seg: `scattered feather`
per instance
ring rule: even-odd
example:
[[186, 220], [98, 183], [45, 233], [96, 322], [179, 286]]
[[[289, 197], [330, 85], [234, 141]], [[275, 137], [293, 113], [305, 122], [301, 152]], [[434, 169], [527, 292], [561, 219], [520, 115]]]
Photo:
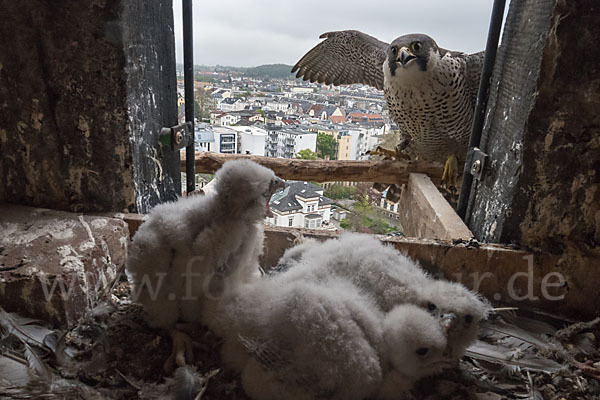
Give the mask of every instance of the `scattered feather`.
[[493, 345], [479, 340], [466, 350], [466, 355], [477, 360], [481, 360], [493, 363], [504, 365], [514, 366], [519, 368], [545, 372], [558, 372], [564, 370], [564, 366], [550, 359], [539, 357], [533, 354], [522, 354], [518, 357], [515, 357], [514, 349], [498, 345]]
[[0, 389], [6, 390], [13, 387], [23, 387], [29, 384], [31, 380], [31, 375], [29, 366], [27, 360], [14, 356], [6, 354], [2, 354], [0, 357]]
[[217, 369], [212, 370], [205, 374], [200, 373], [193, 367], [185, 366], [177, 369], [172, 378], [166, 378], [164, 383], [158, 384], [145, 385], [139, 392], [139, 398], [143, 400], [196, 400], [202, 397], [206, 390], [210, 379], [216, 376], [221, 370]]
[[28, 344], [40, 347], [41, 348], [45, 348], [44, 340], [46, 336], [52, 333], [53, 331], [43, 326], [39, 325], [40, 321], [29, 318], [25, 318], [13, 313], [8, 313], [0, 307], [0, 336], [4, 338], [8, 335], [11, 334], [17, 337]]
[[34, 372], [36, 376], [42, 380], [50, 381], [52, 378], [52, 373], [49, 368], [45, 363], [31, 347], [25, 343], [25, 347], [24, 354], [27, 360], [30, 370]]

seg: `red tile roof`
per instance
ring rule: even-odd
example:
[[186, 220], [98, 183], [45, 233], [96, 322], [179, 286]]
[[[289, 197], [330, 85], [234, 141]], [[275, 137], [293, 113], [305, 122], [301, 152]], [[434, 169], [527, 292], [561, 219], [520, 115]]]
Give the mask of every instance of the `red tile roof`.
[[330, 120], [334, 123], [343, 123], [347, 122], [347, 118], [343, 116], [330, 116], [329, 119]]
[[374, 114], [358, 113], [354, 112], [356, 113], [349, 113], [348, 116], [353, 122], [361, 121], [376, 122], [381, 122], [383, 121], [383, 117], [379, 114]]

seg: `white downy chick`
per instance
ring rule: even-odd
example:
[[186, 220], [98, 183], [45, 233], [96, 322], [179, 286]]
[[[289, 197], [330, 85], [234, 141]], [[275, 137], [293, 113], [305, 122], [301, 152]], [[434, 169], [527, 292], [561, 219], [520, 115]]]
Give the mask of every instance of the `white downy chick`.
[[332, 278], [337, 277], [348, 279], [362, 290], [374, 297], [379, 307], [385, 312], [390, 311], [395, 305], [407, 303], [418, 304], [423, 302], [420, 296], [422, 286], [430, 281], [428, 275], [413, 261], [390, 246], [385, 245], [371, 235], [351, 233], [344, 233], [337, 239], [331, 239], [324, 242], [310, 241], [287, 250], [279, 263], [287, 266], [287, 271], [280, 274], [271, 274], [272, 278], [290, 281], [301, 279], [323, 283]]
[[302, 263], [304, 256], [319, 247], [323, 243], [314, 239], [305, 237], [301, 239], [301, 243], [287, 249], [278, 261], [277, 265], [268, 271], [269, 275], [273, 276], [277, 274], [283, 273]]
[[324, 283], [332, 277], [341, 277], [349, 280], [374, 297], [379, 307], [385, 312], [400, 304], [414, 304], [424, 308], [437, 317], [449, 338], [447, 355], [457, 360], [461, 357], [468, 346], [476, 340], [477, 336], [479, 321], [485, 317], [490, 307], [486, 301], [459, 283], [432, 279], [414, 262], [390, 246], [383, 245], [380, 241], [369, 235], [346, 233], [335, 239], [319, 242], [311, 241], [287, 250], [280, 263], [288, 265], [287, 271], [280, 274], [273, 274], [273, 279], [292, 281], [301, 279]]
[[470, 290], [460, 283], [443, 280], [433, 280], [423, 287], [423, 298], [428, 300], [427, 307], [431, 314], [437, 317], [448, 338], [447, 356], [457, 360], [464, 355], [466, 348], [477, 340], [478, 334], [479, 322], [487, 316], [491, 309], [490, 303], [478, 294]]
[[447, 367], [451, 366], [451, 360], [445, 356], [447, 341], [445, 333], [436, 318], [422, 308], [414, 305], [407, 304], [396, 307], [386, 315], [383, 324], [383, 340], [386, 365], [383, 381], [377, 396], [380, 399], [397, 399], [410, 390], [416, 381], [426, 376], [437, 374]]
[[230, 305], [226, 307], [223, 315], [231, 319], [224, 342], [222, 358], [225, 363], [241, 372], [244, 391], [254, 399], [312, 399], [321, 397], [332, 399], [363, 399], [376, 393], [382, 379], [382, 366], [379, 355], [382, 332], [382, 314], [369, 297], [364, 295], [352, 284], [344, 280], [331, 280], [327, 286], [301, 281], [280, 284], [266, 279], [248, 286], [248, 292], [242, 294]]
[[132, 298], [142, 305], [151, 326], [172, 329], [177, 321], [201, 322], [211, 327], [215, 319], [216, 305], [232, 289], [259, 276], [258, 269], [258, 257], [262, 252], [264, 235], [261, 222], [270, 212], [268, 205], [270, 197], [275, 191], [283, 187], [283, 182], [269, 169], [247, 160], [227, 161], [216, 173], [216, 192], [206, 196], [193, 196], [155, 207], [133, 238], [127, 262], [127, 273], [132, 284]]

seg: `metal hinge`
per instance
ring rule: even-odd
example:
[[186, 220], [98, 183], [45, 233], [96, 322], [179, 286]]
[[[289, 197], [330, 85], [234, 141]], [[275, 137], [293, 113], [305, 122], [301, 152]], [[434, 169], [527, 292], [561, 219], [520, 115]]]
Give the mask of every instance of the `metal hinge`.
[[474, 147], [471, 154], [471, 163], [470, 172], [476, 180], [481, 180], [481, 178], [489, 156], [478, 148]]
[[193, 123], [188, 121], [176, 126], [169, 128], [166, 127], [161, 129], [159, 137], [159, 141], [163, 146], [168, 147], [173, 151], [180, 149], [188, 145], [193, 137]]

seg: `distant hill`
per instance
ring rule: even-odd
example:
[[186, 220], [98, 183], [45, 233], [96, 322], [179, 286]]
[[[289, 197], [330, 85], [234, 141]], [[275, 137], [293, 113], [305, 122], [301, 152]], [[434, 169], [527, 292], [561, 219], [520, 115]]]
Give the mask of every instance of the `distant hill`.
[[293, 66], [284, 64], [269, 64], [245, 69], [244, 72], [246, 76], [255, 78], [264, 77], [279, 79], [293, 78], [293, 74], [290, 72]]
[[[292, 66], [284, 64], [270, 64], [253, 67], [246, 67], [224, 66], [219, 65], [213, 66], [199, 65], [195, 64], [194, 67], [194, 71], [196, 74], [200, 72], [205, 72], [221, 74], [231, 74], [235, 76], [244, 75], [248, 77], [257, 78], [282, 79], [293, 79], [295, 75], [291, 73]], [[179, 63], [177, 65], [177, 69], [180, 75], [183, 75], [183, 65]]]

